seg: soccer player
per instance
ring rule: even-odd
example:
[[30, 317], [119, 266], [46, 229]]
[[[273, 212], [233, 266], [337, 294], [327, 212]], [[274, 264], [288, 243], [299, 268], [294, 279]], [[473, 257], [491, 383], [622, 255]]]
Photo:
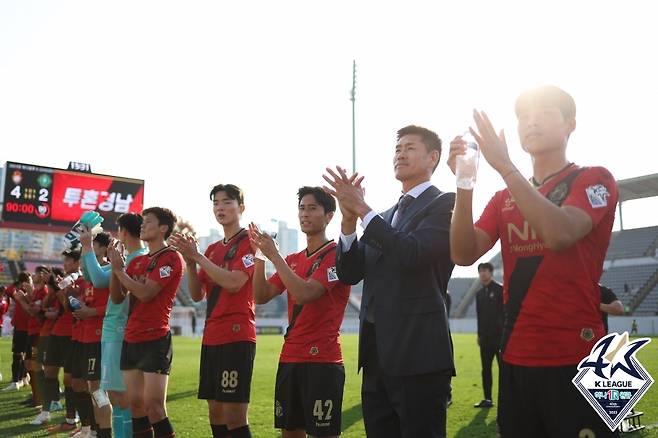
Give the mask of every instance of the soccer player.
[[[272, 237], [259, 231], [255, 225], [250, 224], [250, 240], [257, 257], [253, 281], [254, 296], [258, 304], [264, 304], [287, 290], [289, 323], [280, 357], [276, 380], [275, 395], [275, 427], [283, 430], [283, 438], [301, 438], [307, 435], [321, 437], [335, 437], [340, 435], [343, 392], [345, 376], [339, 338], [339, 332], [351, 288], [339, 280], [335, 269], [336, 243], [326, 237], [326, 228], [333, 217], [336, 209], [335, 200], [320, 187], [302, 187], [298, 192], [298, 215], [301, 229], [307, 238], [307, 248], [299, 253], [289, 255], [285, 259], [280, 255]], [[265, 257], [275, 265], [276, 273], [267, 281], [265, 274]]]
[[[69, 357], [71, 352], [73, 319], [73, 315], [68, 309], [67, 289], [61, 290], [56, 284], [64, 277], [80, 271], [80, 253], [76, 251], [65, 251], [63, 255], [64, 263], [64, 270], [60, 272], [57, 268], [53, 268], [53, 274], [49, 280], [49, 287], [54, 290], [55, 298], [53, 306], [58, 315], [51, 332], [51, 336], [44, 361], [45, 383], [45, 399], [44, 407], [49, 405], [49, 401], [59, 400], [59, 383], [58, 378], [60, 367], [64, 369], [63, 381], [64, 385], [64, 395], [66, 407], [66, 416], [63, 422], [50, 428], [49, 433], [69, 432], [76, 429], [76, 403], [71, 372], [72, 362]], [[83, 283], [81, 276], [78, 285]]]
[[[50, 360], [49, 354], [54, 354], [56, 359], [55, 347], [59, 347], [59, 339], [52, 334], [60, 314], [60, 309], [57, 294], [56, 277], [61, 278], [64, 276], [64, 271], [54, 266], [50, 271], [46, 284], [47, 290], [47, 294], [42, 303], [42, 309], [40, 313], [45, 318], [39, 334], [39, 351], [38, 356], [43, 366], [44, 373], [42, 394], [43, 398], [43, 403], [42, 410], [32, 422], [31, 425], [42, 425], [50, 422], [50, 414], [51, 410], [61, 409], [61, 405], [59, 405], [60, 393], [58, 378], [59, 368], [53, 365], [53, 361]], [[67, 266], [66, 257], [64, 265]]]
[[[255, 308], [251, 282], [254, 260], [247, 232], [239, 223], [245, 208], [243, 190], [232, 184], [221, 184], [212, 188], [210, 195], [216, 220], [223, 228], [225, 238], [210, 245], [204, 254], [200, 254], [194, 237], [175, 234], [170, 241], [182, 254], [185, 260], [191, 297], [197, 302], [207, 297], [207, 313], [202, 343], [198, 397], [208, 401], [209, 417], [213, 437], [250, 438], [251, 434], [248, 422], [248, 407], [256, 343]], [[201, 269], [197, 274], [197, 263]]]
[[174, 437], [175, 433], [166, 413], [166, 391], [173, 354], [169, 320], [175, 296], [183, 274], [183, 260], [181, 255], [166, 244], [176, 224], [176, 216], [167, 208], [153, 207], [142, 211], [143, 221], [139, 236], [148, 246], [149, 254], [135, 257], [126, 268], [123, 256], [123, 245], [111, 246], [109, 253], [112, 269], [110, 284], [111, 297], [116, 305], [130, 298], [131, 311], [125, 330], [125, 335], [121, 355], [121, 367], [132, 412], [134, 438], [151, 437]]
[[25, 404], [32, 407], [40, 407], [42, 404], [42, 396], [43, 382], [44, 378], [42, 365], [38, 358], [39, 340], [39, 335], [43, 321], [42, 317], [39, 313], [41, 310], [41, 305], [43, 300], [47, 294], [46, 284], [46, 280], [50, 273], [46, 267], [42, 266], [38, 266], [35, 271], [35, 274], [28, 279], [19, 277], [21, 284], [20, 290], [22, 293], [14, 294], [18, 302], [29, 316], [28, 323], [28, 351], [26, 357], [26, 367], [30, 376], [30, 383], [32, 391], [32, 395], [31, 399], [26, 400]]
[[[5, 286], [0, 286], [0, 339], [2, 336], [2, 331], [4, 319], [4, 314], [8, 312], [9, 308], [9, 299], [5, 293]], [[0, 372], [0, 382], [4, 378]]]
[[[69, 367], [72, 380], [72, 388], [74, 392], [75, 401], [75, 405], [80, 418], [81, 428], [72, 433], [72, 438], [86, 438], [92, 435], [92, 429], [96, 427], [94, 415], [93, 403], [86, 379], [87, 375], [88, 363], [84, 345], [84, 322], [79, 318], [74, 315], [75, 309], [70, 307], [69, 297], [75, 297], [80, 303], [84, 303], [87, 292], [91, 293], [91, 287], [81, 275], [72, 286], [68, 287], [65, 292], [65, 300], [63, 300], [66, 311], [72, 313], [71, 345], [65, 363], [65, 370]], [[76, 251], [78, 260], [80, 257], [79, 251]]]
[[[450, 235], [452, 259], [459, 265], [470, 265], [483, 255], [500, 239], [504, 273], [505, 328], [503, 333], [498, 422], [502, 437], [538, 437], [615, 436], [572, 384], [579, 363], [604, 334], [599, 307], [600, 295], [598, 284], [613, 225], [618, 194], [616, 182], [610, 172], [601, 167], [581, 167], [568, 161], [566, 155], [567, 142], [576, 126], [576, 108], [573, 97], [555, 86], [544, 86], [525, 91], [518, 98], [515, 105], [520, 143], [532, 159], [533, 175], [528, 182], [510, 159], [503, 131], [497, 134], [485, 112], [473, 111], [477, 130], [471, 129], [485, 159], [501, 176], [507, 187], [494, 195], [475, 225], [472, 219], [472, 190], [458, 189]], [[465, 151], [464, 141], [459, 136], [452, 142], [448, 164], [454, 172], [456, 157]]]
[[482, 370], [482, 385], [485, 398], [475, 405], [476, 408], [490, 408], [494, 406], [492, 395], [492, 364], [494, 356], [500, 368], [499, 352], [504, 320], [503, 299], [503, 286], [493, 279], [493, 265], [489, 263], [481, 263], [478, 267], [479, 276], [482, 287], [476, 292], [477, 340], [480, 350]]
[[25, 358], [27, 351], [27, 339], [28, 315], [15, 298], [14, 295], [17, 289], [17, 282], [5, 287], [5, 295], [14, 301], [14, 311], [11, 322], [13, 327], [12, 348], [12, 380], [10, 384], [3, 389], [3, 391], [12, 391], [21, 389], [24, 385], [29, 383], [25, 366]]
[[[111, 438], [111, 409], [105, 391], [100, 389], [101, 366], [101, 338], [103, 322], [109, 296], [109, 282], [105, 279], [90, 275], [89, 270], [109, 266], [107, 258], [107, 249], [110, 243], [110, 235], [105, 232], [98, 233], [93, 239], [90, 231], [86, 230], [80, 236], [80, 241], [82, 245], [82, 254], [84, 258], [82, 262], [83, 272], [87, 281], [87, 287], [81, 308], [73, 311], [74, 316], [82, 321], [82, 337], [81, 341], [84, 358], [85, 371], [83, 377], [87, 384], [87, 391], [93, 398], [93, 411], [95, 420], [98, 426], [97, 434], [98, 438]], [[82, 433], [91, 434], [91, 430], [84, 427]], [[95, 262], [91, 261], [87, 254], [94, 254]]]
[[[126, 389], [120, 367], [120, 359], [125, 327], [128, 318], [129, 300], [124, 300], [120, 304], [116, 304], [110, 299], [107, 303], [106, 312], [103, 321], [101, 344], [101, 375], [100, 388], [108, 394], [112, 408], [112, 433], [117, 438], [130, 438], [132, 434], [132, 416], [128, 400], [125, 396]], [[128, 265], [133, 258], [149, 253], [139, 238], [142, 219], [141, 215], [134, 213], [121, 214], [117, 220], [118, 230], [118, 237], [127, 251], [126, 261]], [[83, 257], [87, 273], [98, 286], [109, 285], [111, 274], [111, 265], [100, 266], [93, 252], [86, 252]], [[79, 238], [88, 242], [90, 238], [86, 232]]]

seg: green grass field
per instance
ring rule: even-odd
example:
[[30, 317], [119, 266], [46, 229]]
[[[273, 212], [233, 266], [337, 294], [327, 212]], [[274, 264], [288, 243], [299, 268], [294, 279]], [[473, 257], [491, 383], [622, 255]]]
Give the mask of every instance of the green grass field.
[[[495, 437], [495, 410], [478, 410], [471, 406], [482, 398], [480, 378], [480, 358], [474, 334], [454, 334], [454, 340], [458, 375], [453, 381], [453, 404], [448, 411], [448, 436], [462, 438]], [[200, 345], [200, 340], [175, 336], [173, 370], [171, 375], [168, 396], [168, 411], [178, 437], [206, 437], [210, 435], [207, 417], [207, 404], [196, 399]], [[260, 336], [258, 342], [249, 416], [253, 435], [258, 438], [278, 437], [279, 433], [273, 428], [273, 398], [274, 382], [282, 336]], [[343, 350], [346, 364], [346, 385], [343, 406], [343, 436], [353, 438], [365, 436], [360, 403], [360, 376], [356, 372], [357, 335], [345, 335], [343, 339]], [[28, 395], [27, 388], [18, 392], [6, 393], [0, 391], [0, 437], [32, 437], [47, 436], [39, 427], [28, 425], [36, 414], [32, 409], [20, 407], [17, 403]], [[643, 424], [658, 423], [658, 388], [654, 385], [636, 408], [645, 412]], [[654, 378], [658, 377], [658, 339], [655, 339], [638, 354], [640, 360]], [[10, 375], [10, 338], [1, 338], [0, 343], [0, 371], [5, 378], [4, 387]], [[627, 436], [631, 437], [658, 437], [658, 427]], [[60, 422], [64, 414], [58, 411], [52, 422]], [[498, 391], [494, 387], [494, 398]]]

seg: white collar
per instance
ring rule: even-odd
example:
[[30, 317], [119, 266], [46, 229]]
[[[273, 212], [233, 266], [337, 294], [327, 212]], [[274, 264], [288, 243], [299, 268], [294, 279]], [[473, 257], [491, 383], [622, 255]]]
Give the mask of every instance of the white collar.
[[432, 182], [430, 181], [426, 181], [414, 187], [407, 192], [408, 193], [403, 193], [403, 195], [409, 195], [413, 197], [413, 198], [417, 198], [423, 193], [430, 187], [432, 186]]

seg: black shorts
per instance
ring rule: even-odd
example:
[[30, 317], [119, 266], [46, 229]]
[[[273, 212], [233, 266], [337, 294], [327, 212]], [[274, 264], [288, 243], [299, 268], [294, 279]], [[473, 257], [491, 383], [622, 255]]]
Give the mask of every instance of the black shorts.
[[163, 337], [155, 340], [137, 343], [128, 343], [124, 341], [122, 346], [120, 366], [122, 371], [131, 370], [138, 370], [148, 373], [154, 373], [167, 375], [170, 373], [173, 356], [171, 333], [169, 333]]
[[304, 429], [308, 435], [321, 437], [339, 435], [341, 430], [341, 415], [345, 373], [343, 364], [317, 363], [279, 363], [276, 379], [274, 412], [276, 428], [289, 430]]
[[37, 361], [43, 365], [47, 355], [47, 349], [50, 342], [50, 336], [40, 336], [38, 340], [37, 347]]
[[27, 335], [27, 348], [25, 360], [36, 360], [37, 356], [38, 342], [39, 337], [37, 333], [37, 335]]
[[619, 437], [618, 432], [612, 432], [571, 382], [577, 373], [577, 365], [557, 367], [527, 367], [511, 365], [501, 360], [498, 416], [497, 420], [502, 436], [506, 438], [528, 437], [539, 438], [593, 437], [600, 438]]
[[101, 342], [97, 342], [93, 343], [82, 343], [85, 360], [86, 369], [84, 379], [88, 381], [99, 381], [101, 377]]
[[27, 331], [14, 330], [12, 341], [12, 353], [27, 353], [28, 349], [28, 338]]
[[[71, 376], [76, 379], [86, 380], [86, 375], [87, 363], [84, 346], [83, 342], [77, 341], [72, 341], [69, 354], [70, 364], [70, 368], [69, 368]], [[66, 363], [65, 365], [65, 373], [66, 371]]]
[[202, 344], [200, 364], [200, 374], [198, 394], [198, 399], [212, 400], [230, 403], [248, 403], [250, 399], [250, 392], [254, 360], [256, 349], [255, 343], [249, 342], [238, 342], [221, 345], [207, 346]]
[[[48, 366], [65, 367], [71, 346], [71, 338], [68, 336], [61, 336], [51, 335], [48, 344], [46, 351], [46, 356], [43, 364]], [[70, 372], [65, 370], [66, 373]]]

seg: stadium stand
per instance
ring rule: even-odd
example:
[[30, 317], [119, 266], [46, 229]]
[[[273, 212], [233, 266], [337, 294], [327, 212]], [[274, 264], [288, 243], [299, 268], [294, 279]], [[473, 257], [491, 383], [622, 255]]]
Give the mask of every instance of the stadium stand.
[[642, 228], [619, 231], [613, 233], [608, 251], [606, 257], [607, 260], [613, 260], [644, 257], [648, 256], [652, 257], [655, 256], [655, 249], [658, 238], [658, 227], [649, 227], [647, 228]]
[[636, 308], [633, 314], [639, 316], [651, 316], [658, 315], [658, 285], [652, 288], [646, 296]]

